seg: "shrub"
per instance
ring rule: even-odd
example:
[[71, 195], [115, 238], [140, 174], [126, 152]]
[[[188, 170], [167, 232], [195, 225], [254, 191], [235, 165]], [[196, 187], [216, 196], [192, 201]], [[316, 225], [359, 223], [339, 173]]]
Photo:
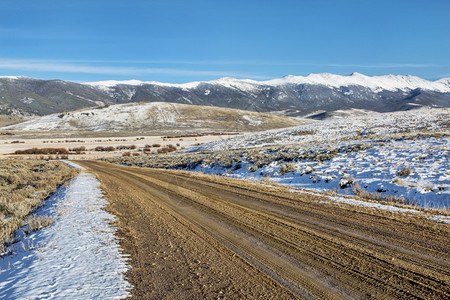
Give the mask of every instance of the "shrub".
[[82, 146], [80, 147], [76, 147], [68, 150], [70, 151], [78, 153], [78, 154], [87, 150], [86, 147]]
[[116, 149], [119, 150], [133, 150], [137, 148], [136, 145], [119, 145], [121, 146], [117, 146]]
[[425, 186], [423, 190], [426, 192], [432, 192], [433, 191], [433, 187], [431, 186]]
[[177, 147], [174, 146], [170, 144], [162, 148], [158, 149], [157, 148], [157, 153], [166, 153], [173, 152], [177, 150]]
[[94, 151], [101, 152], [105, 151], [107, 152], [114, 151], [116, 148], [113, 146], [108, 146], [106, 147], [102, 146], [98, 146], [94, 148]]
[[409, 167], [404, 167], [400, 169], [397, 173], [398, 176], [409, 176], [412, 172], [411, 168]]
[[259, 168], [258, 164], [253, 164], [252, 166], [248, 167], [248, 169], [250, 172], [254, 172], [258, 170]]
[[349, 177], [344, 177], [340, 179], [339, 184], [340, 188], [343, 188], [341, 189], [348, 187], [346, 186], [353, 185], [355, 183], [355, 179], [351, 176]]
[[13, 153], [18, 155], [25, 154], [29, 155], [32, 154], [69, 154], [68, 150], [64, 148], [33, 148], [31, 149], [21, 150], [17, 150]]
[[290, 172], [294, 172], [296, 168], [296, 165], [292, 163], [286, 163], [284, 164], [280, 167], [279, 172], [282, 175]]

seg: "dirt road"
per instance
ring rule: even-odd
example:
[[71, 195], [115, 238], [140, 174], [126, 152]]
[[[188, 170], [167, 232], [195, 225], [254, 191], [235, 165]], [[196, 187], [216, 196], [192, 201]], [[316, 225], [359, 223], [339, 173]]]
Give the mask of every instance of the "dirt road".
[[78, 161], [97, 175], [110, 203], [109, 209], [117, 216], [124, 252], [130, 254], [132, 268], [126, 275], [135, 288], [132, 292], [136, 298], [178, 298], [287, 299], [296, 298], [317, 299], [364, 298], [387, 299], [411, 298], [446, 299], [450, 298], [450, 226], [417, 217], [371, 209], [325, 203], [318, 196], [294, 193], [274, 187], [264, 187], [233, 179], [183, 172], [127, 167], [92, 161]]

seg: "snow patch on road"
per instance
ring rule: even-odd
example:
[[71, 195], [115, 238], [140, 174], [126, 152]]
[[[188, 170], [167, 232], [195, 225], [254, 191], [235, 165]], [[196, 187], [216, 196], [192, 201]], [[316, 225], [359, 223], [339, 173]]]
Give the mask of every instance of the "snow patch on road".
[[0, 299], [98, 299], [125, 298], [129, 295], [130, 284], [125, 281], [124, 274], [130, 267], [126, 263], [127, 258], [120, 250], [117, 239], [114, 235], [116, 229], [110, 225], [114, 220], [114, 216], [104, 210], [107, 203], [102, 194], [99, 182], [93, 174], [82, 172], [66, 187], [59, 188], [56, 193], [46, 200], [45, 205], [36, 211], [36, 215], [50, 216], [53, 220], [53, 225], [27, 235], [21, 229], [17, 234], [17, 242], [10, 246], [11, 254], [0, 258]]

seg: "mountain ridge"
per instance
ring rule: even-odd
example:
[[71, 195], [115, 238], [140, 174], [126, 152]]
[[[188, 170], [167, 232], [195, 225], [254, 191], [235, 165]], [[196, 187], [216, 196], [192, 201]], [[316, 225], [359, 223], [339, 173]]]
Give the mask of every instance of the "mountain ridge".
[[[215, 80], [207, 81], [197, 81], [178, 84], [174, 83], [166, 83], [154, 81], [127, 80], [123, 81], [117, 81], [113, 80], [107, 81], [87, 82], [81, 83], [87, 85], [99, 87], [112, 87], [116, 85], [155, 85], [176, 87], [185, 88], [196, 88], [200, 83], [211, 84], [220, 84], [224, 85], [234, 83], [260, 85], [270, 85], [274, 86], [288, 84], [321, 84], [336, 87], [354, 85], [377, 87], [389, 90], [422, 88], [442, 92], [450, 92], [450, 78], [442, 78], [432, 81], [411, 75], [395, 75], [367, 76], [356, 71], [349, 75], [339, 75], [328, 73], [320, 73], [316, 74], [312, 73], [306, 76], [285, 75], [284, 77], [261, 81], [249, 79], [239, 79], [231, 77], [223, 77]], [[388, 82], [389, 80], [394, 81], [397, 85]]]
[[136, 102], [164, 102], [222, 107], [262, 112], [280, 112], [289, 116], [303, 116], [319, 110], [332, 111], [346, 109], [363, 109], [380, 112], [414, 109], [420, 107], [450, 107], [450, 78], [444, 78], [434, 81], [430, 81], [411, 75], [396, 75], [368, 76], [358, 73], [345, 76], [325, 73], [302, 76], [289, 76], [263, 81], [226, 77], [210, 81], [198, 81], [180, 84], [133, 80], [123, 81], [110, 81], [78, 83], [60, 80], [48, 80], [14, 76], [0, 77], [0, 114], [16, 116], [43, 115], [109, 104], [116, 104]]

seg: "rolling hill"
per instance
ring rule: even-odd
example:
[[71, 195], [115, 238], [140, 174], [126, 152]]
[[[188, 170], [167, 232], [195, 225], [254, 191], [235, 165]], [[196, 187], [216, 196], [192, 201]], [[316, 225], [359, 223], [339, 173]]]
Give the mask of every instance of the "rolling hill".
[[258, 131], [268, 129], [295, 126], [307, 122], [270, 114], [224, 108], [157, 102], [155, 103], [140, 103], [120, 104], [49, 115], [18, 124], [5, 127], [3, 129], [31, 131], [107, 131], [111, 132], [132, 131], [181, 131], [185, 132], [214, 131], [234, 132], [239, 131]]

